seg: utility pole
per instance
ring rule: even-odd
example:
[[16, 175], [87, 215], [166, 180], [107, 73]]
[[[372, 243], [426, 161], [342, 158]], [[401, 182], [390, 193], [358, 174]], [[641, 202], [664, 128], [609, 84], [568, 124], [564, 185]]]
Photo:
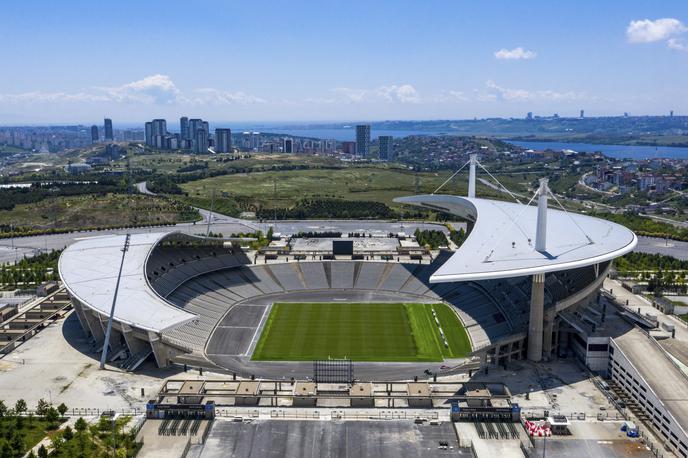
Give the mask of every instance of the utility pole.
[[273, 232], [275, 231], [276, 225], [276, 220], [277, 210], [276, 206], [277, 200], [276, 194], [277, 196], [277, 182], [276, 178], [273, 178], [273, 228]]
[[213, 189], [211, 195], [211, 202], [210, 211], [208, 217], [207, 226], [206, 237], [209, 237], [211, 222], [211, 221], [213, 217], [214, 201], [215, 197], [215, 189]]
[[130, 242], [130, 234], [126, 234], [123, 248], [122, 249], [122, 256], [114, 292], [113, 299], [106, 332], [100, 364], [100, 368], [101, 370], [105, 368], [105, 364], [107, 360], [107, 356], [115, 309], [118, 292], [126, 253], [128, 250]]

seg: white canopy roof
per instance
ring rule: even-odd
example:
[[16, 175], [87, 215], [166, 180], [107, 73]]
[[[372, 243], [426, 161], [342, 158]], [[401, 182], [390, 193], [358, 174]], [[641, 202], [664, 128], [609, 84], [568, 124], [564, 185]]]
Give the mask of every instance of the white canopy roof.
[[625, 227], [605, 220], [588, 216], [549, 208], [547, 212], [547, 251], [542, 253], [535, 250], [537, 207], [479, 198], [470, 198], [448, 195], [420, 195], [394, 199], [397, 202], [420, 206], [446, 212], [476, 222], [467, 239], [454, 255], [430, 277], [430, 282], [434, 283], [516, 277], [583, 267], [607, 261], [630, 252], [637, 243], [637, 236]]
[[[156, 244], [171, 233], [143, 233], [131, 235], [129, 249], [126, 253], [115, 311], [115, 320], [141, 329], [158, 332], [183, 324], [194, 319], [194, 315], [172, 305], [156, 294], [147, 282], [145, 271], [145, 264], [150, 252]], [[124, 243], [125, 235], [108, 235], [83, 239], [65, 249], [59, 260], [59, 273], [69, 293], [86, 306], [106, 316], [110, 314]]]

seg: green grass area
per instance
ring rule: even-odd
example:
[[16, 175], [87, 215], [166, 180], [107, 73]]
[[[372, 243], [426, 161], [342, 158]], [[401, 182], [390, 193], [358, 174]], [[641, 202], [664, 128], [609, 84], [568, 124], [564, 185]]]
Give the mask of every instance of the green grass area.
[[106, 195], [86, 195], [63, 197], [53, 197], [34, 203], [17, 205], [11, 210], [0, 210], [0, 226], [29, 227], [33, 229], [79, 229], [87, 227], [146, 224], [159, 224], [198, 220], [201, 216], [187, 205], [166, 198], [134, 194], [108, 194]]
[[[295, 202], [304, 198], [333, 198], [358, 201], [372, 201], [381, 202], [393, 207], [400, 207], [392, 201], [396, 197], [416, 194], [416, 175], [418, 179], [418, 193], [431, 193], [452, 175], [453, 171], [422, 172], [416, 173], [408, 169], [387, 165], [371, 165], [350, 167], [335, 170], [329, 169], [311, 169], [245, 173], [219, 176], [185, 183], [180, 186], [190, 197], [207, 199], [215, 189], [216, 195], [233, 199], [240, 198], [245, 204], [274, 208], [290, 207]], [[463, 173], [445, 185], [443, 193], [465, 195], [467, 188], [467, 179]], [[492, 196], [504, 198], [502, 194], [479, 183], [477, 188], [483, 197]]]
[[[347, 358], [357, 361], [401, 362], [426, 361], [441, 361], [446, 358], [467, 357], [471, 349], [468, 337], [457, 316], [445, 304], [375, 303], [275, 303], [253, 354], [253, 360], [268, 361], [305, 361], [332, 358]], [[444, 347], [438, 327], [431, 314], [434, 307], [449, 344], [449, 348]]]

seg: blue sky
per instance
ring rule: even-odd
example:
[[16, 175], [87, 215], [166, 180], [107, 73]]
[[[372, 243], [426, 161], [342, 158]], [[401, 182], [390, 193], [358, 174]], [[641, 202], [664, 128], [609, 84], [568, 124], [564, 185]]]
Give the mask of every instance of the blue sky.
[[576, 115], [581, 108], [589, 115], [640, 114], [663, 114], [672, 109], [678, 114], [688, 114], [688, 3], [683, 0], [644, 1], [626, 0], [561, 2], [545, 1], [311, 1], [117, 1], [105, 2], [24, 0], [20, 2], [5, 2], [0, 10], [0, 50], [5, 64], [0, 72], [0, 123], [94, 122], [107, 115], [121, 122], [137, 122], [157, 116], [173, 119], [183, 114], [219, 121], [296, 121], [410, 119], [458, 119], [495, 116], [524, 116], [528, 110], [540, 114]]

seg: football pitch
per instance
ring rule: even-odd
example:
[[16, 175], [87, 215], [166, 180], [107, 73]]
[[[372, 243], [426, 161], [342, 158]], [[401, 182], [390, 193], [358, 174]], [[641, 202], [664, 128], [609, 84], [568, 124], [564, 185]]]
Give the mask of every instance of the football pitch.
[[[306, 361], [333, 358], [346, 358], [356, 361], [399, 362], [438, 362], [448, 358], [466, 357], [470, 352], [470, 341], [458, 317], [444, 304], [394, 303], [274, 303], [251, 359], [261, 361]], [[440, 325], [449, 344], [448, 349], [444, 344], [439, 329]], [[438, 325], [433, 314], [433, 308], [437, 315]]]

